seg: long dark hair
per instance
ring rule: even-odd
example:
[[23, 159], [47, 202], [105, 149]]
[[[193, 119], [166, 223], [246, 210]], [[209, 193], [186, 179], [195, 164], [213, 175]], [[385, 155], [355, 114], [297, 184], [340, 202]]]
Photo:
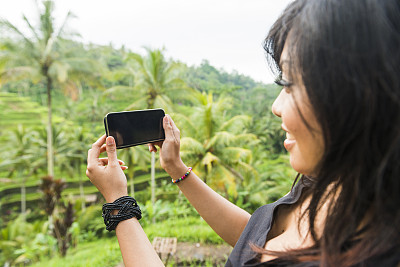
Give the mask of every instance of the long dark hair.
[[[325, 152], [318, 168], [319, 172], [310, 189], [311, 200], [306, 213], [309, 219], [310, 232], [315, 242], [313, 247], [276, 254], [279, 258], [300, 266], [396, 266], [400, 261], [400, 0], [298, 0], [289, 5], [271, 29], [265, 41], [264, 46], [273, 68], [280, 72], [279, 62], [284, 45], [288, 44], [290, 48], [291, 70], [300, 74], [315, 114], [322, 128], [325, 145]], [[330, 203], [322, 234], [317, 236], [315, 229], [315, 219], [327, 197], [333, 197], [334, 201]]]

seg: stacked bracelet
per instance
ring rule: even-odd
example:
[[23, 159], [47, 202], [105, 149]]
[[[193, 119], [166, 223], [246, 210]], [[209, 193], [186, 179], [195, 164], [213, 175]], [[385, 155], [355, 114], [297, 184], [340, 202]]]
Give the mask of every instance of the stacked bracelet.
[[[104, 222], [108, 231], [116, 230], [115, 229], [119, 222], [135, 217], [139, 220], [141, 219], [141, 211], [136, 201], [133, 197], [128, 196], [124, 196], [119, 198], [112, 203], [107, 203], [103, 205], [102, 210], [102, 217], [104, 218]], [[110, 214], [115, 210], [118, 210], [118, 214], [114, 215]]]
[[181, 177], [177, 179], [176, 180], [172, 179], [172, 183], [176, 184], [177, 183], [183, 180], [189, 175], [192, 170], [192, 167], [189, 167], [186, 173]]

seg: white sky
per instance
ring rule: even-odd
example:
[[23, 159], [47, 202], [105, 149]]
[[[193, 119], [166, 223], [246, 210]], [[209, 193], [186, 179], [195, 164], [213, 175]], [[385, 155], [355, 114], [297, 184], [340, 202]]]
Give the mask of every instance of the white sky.
[[[78, 17], [70, 22], [70, 27], [81, 34], [83, 43], [91, 42], [97, 44], [112, 44], [118, 49], [122, 44], [133, 51], [143, 53], [142, 47], [160, 48], [165, 47], [167, 56], [190, 65], [199, 65], [203, 59], [207, 59], [213, 66], [229, 71], [236, 70], [240, 73], [250, 76], [257, 81], [272, 82], [273, 80], [265, 59], [262, 42], [272, 24], [291, 0], [123, 0], [56, 0], [56, 22], [61, 23], [69, 10]], [[20, 27], [23, 25], [22, 14], [26, 15], [30, 20], [36, 22], [34, 0], [0, 0], [0, 17], [5, 18]]]

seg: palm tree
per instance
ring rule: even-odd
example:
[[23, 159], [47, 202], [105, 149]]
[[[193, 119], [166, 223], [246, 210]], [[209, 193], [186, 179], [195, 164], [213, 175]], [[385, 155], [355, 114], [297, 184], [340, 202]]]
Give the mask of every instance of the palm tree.
[[82, 174], [83, 174], [81, 169], [82, 165], [87, 160], [87, 156], [88, 144], [90, 144], [89, 140], [93, 139], [91, 138], [89, 139], [87, 134], [84, 131], [82, 127], [76, 127], [69, 136], [69, 141], [68, 143], [69, 147], [67, 152], [66, 150], [66, 156], [68, 160], [65, 162], [72, 167], [67, 169], [70, 176], [78, 175], [79, 181], [79, 186], [81, 202], [81, 208], [83, 212], [86, 208], [85, 201], [85, 197], [83, 185]]
[[60, 27], [56, 29], [53, 12], [54, 10], [54, 2], [50, 0], [43, 0], [42, 7], [35, 1], [38, 11], [39, 23], [36, 28], [24, 15], [23, 19], [29, 30], [28, 35], [8, 21], [3, 19], [0, 20], [0, 27], [9, 31], [12, 37], [15, 41], [6, 40], [3, 42], [6, 48], [7, 53], [1, 54], [0, 62], [7, 60], [8, 64], [2, 74], [3, 77], [24, 78], [28, 77], [34, 82], [42, 82], [46, 84], [48, 116], [47, 137], [47, 168], [49, 176], [54, 176], [54, 160], [52, 128], [52, 100], [51, 93], [54, 88], [55, 84], [63, 85], [64, 89], [70, 94], [77, 91], [80, 84], [76, 82], [76, 78], [89, 77], [93, 77], [93, 71], [96, 65], [91, 61], [81, 57], [77, 57], [70, 51], [74, 47], [64, 39], [77, 34], [67, 32], [66, 29], [69, 21], [75, 16], [69, 11]]
[[183, 69], [183, 65], [173, 61], [169, 61], [165, 58], [163, 49], [152, 49], [145, 47], [147, 53], [145, 56], [135, 53], [127, 53], [125, 60], [127, 65], [126, 68], [113, 70], [112, 75], [117, 78], [128, 77], [134, 77], [134, 83], [130, 80], [129, 85], [117, 85], [110, 88], [103, 93], [106, 95], [112, 95], [115, 97], [121, 96], [126, 98], [129, 93], [134, 100], [126, 109], [128, 110], [137, 109], [145, 109], [162, 108], [169, 112], [173, 110], [173, 102], [182, 101], [193, 96], [194, 90], [186, 85], [186, 84], [180, 77]]
[[[72, 142], [76, 137], [71, 138], [71, 136], [68, 136], [67, 131], [62, 126], [58, 125], [52, 125], [52, 131], [53, 141], [51, 145], [54, 150], [54, 160], [62, 173], [66, 174], [70, 174], [76, 171], [74, 164], [71, 163], [70, 159], [76, 157], [75, 152], [72, 148]], [[37, 148], [36, 156], [33, 162], [36, 166], [41, 166], [42, 169], [46, 164], [46, 155], [48, 150], [47, 135], [47, 130], [41, 128], [34, 132], [31, 138], [32, 141]], [[84, 147], [81, 148], [84, 149]]]
[[[140, 97], [127, 108], [129, 109], [139, 107], [145, 103], [146, 108], [151, 109], [158, 107], [164, 108], [167, 111], [172, 111], [172, 99], [181, 96], [187, 96], [192, 93], [191, 89], [186, 86], [183, 80], [178, 77], [180, 65], [174, 62], [168, 61], [165, 58], [163, 54], [163, 50], [146, 48], [147, 56], [144, 57], [134, 53], [128, 54], [127, 61], [131, 60], [138, 65], [139, 69], [135, 77], [136, 87], [138, 90]], [[151, 189], [152, 195], [151, 199], [153, 206], [155, 202], [155, 153], [151, 151]]]
[[179, 62], [167, 61], [163, 54], [164, 50], [145, 48], [147, 54], [145, 57], [135, 53], [129, 53], [126, 59], [128, 63], [132, 63], [137, 67], [137, 71], [135, 74], [135, 88], [137, 94], [135, 100], [128, 108], [129, 109], [147, 108], [151, 109], [156, 107], [163, 108], [168, 111], [173, 111], [172, 104], [173, 100], [181, 100], [190, 96], [193, 91], [185, 83], [179, 76], [181, 72], [182, 66]]
[[3, 43], [0, 43], [0, 76], [0, 89], [5, 80], [5, 74], [6, 76], [5, 70], [6, 62], [7, 62], [3, 55], [4, 55], [5, 52], [3, 51], [7, 48], [6, 47]]
[[[145, 57], [135, 53], [128, 53], [126, 60], [128, 64], [133, 64], [131, 69], [135, 77], [135, 83], [134, 87], [124, 86], [116, 86], [109, 89], [104, 93], [114, 95], [122, 92], [126, 95], [126, 91], [134, 93], [135, 101], [127, 107], [128, 110], [133, 109], [145, 109], [162, 108], [168, 112], [173, 110], [172, 106], [173, 100], [181, 100], [188, 99], [194, 92], [191, 88], [187, 87], [184, 81], [179, 78], [181, 64], [166, 60], [163, 54], [163, 50], [158, 49], [152, 50], [149, 48], [145, 48], [147, 54]], [[152, 203], [155, 204], [155, 153], [151, 152], [151, 177], [152, 199]]]
[[1, 163], [0, 168], [5, 169], [9, 172], [8, 177], [16, 176], [21, 179], [21, 214], [26, 214], [26, 190], [25, 186], [26, 180], [35, 170], [34, 164], [32, 162], [35, 156], [32, 152], [32, 138], [33, 130], [24, 128], [22, 125], [18, 125], [18, 127], [10, 132], [8, 143], [9, 145], [7, 151], [9, 151], [6, 159]]
[[250, 149], [257, 141], [256, 136], [245, 131], [251, 120], [249, 116], [241, 115], [229, 118], [226, 112], [231, 103], [230, 99], [222, 96], [215, 102], [212, 93], [199, 93], [197, 97], [201, 105], [194, 108], [194, 112], [190, 118], [186, 118], [182, 115], [177, 114], [177, 122], [184, 123], [185, 127], [180, 127], [182, 131], [181, 149], [182, 157], [193, 166], [193, 168], [203, 179], [207, 183], [219, 190], [225, 191], [226, 195], [236, 195], [236, 190], [237, 182], [243, 182], [253, 177], [257, 178], [259, 173], [251, 166], [252, 158], [252, 153]]
[[126, 148], [121, 151], [119, 155], [120, 155], [121, 160], [123, 160], [125, 164], [128, 168], [126, 172], [129, 179], [130, 189], [130, 194], [133, 198], [134, 194], [134, 179], [135, 173], [138, 169], [146, 171], [148, 170], [148, 165], [147, 152], [148, 154], [147, 148], [146, 150], [144, 146], [136, 146], [138, 147], [130, 148]]

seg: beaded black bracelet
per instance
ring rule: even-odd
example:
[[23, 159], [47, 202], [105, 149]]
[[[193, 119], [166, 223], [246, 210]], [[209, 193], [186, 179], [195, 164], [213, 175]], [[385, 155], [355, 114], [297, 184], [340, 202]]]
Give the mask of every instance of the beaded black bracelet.
[[[124, 196], [119, 198], [112, 203], [107, 203], [102, 206], [102, 215], [104, 222], [106, 226], [106, 230], [111, 231], [115, 229], [119, 222], [135, 217], [139, 220], [142, 218], [140, 208], [134, 198], [129, 196]], [[118, 210], [118, 214], [115, 215], [111, 214], [114, 210]]]

